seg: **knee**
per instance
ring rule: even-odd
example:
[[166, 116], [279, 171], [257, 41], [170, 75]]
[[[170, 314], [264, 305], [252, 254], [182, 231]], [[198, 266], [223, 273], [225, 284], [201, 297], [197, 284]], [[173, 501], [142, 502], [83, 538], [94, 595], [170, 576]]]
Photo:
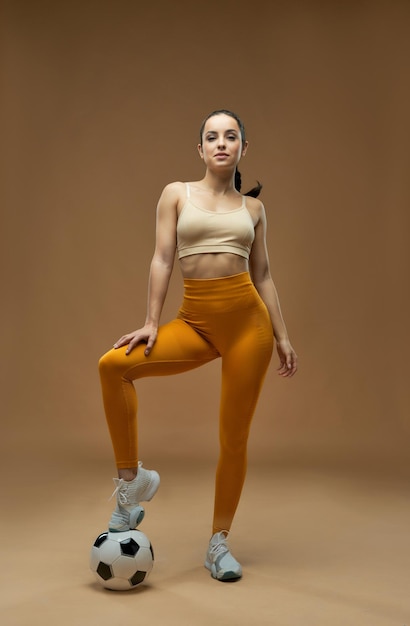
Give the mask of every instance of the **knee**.
[[103, 354], [99, 360], [98, 365], [99, 372], [101, 377], [103, 377], [109, 373], [110, 372], [111, 372], [114, 366], [114, 360], [112, 357], [112, 350], [111, 350], [104, 354]]
[[241, 433], [235, 433], [222, 435], [220, 438], [220, 444], [221, 452], [228, 457], [236, 458], [247, 454], [247, 449], [249, 432], [243, 432]]

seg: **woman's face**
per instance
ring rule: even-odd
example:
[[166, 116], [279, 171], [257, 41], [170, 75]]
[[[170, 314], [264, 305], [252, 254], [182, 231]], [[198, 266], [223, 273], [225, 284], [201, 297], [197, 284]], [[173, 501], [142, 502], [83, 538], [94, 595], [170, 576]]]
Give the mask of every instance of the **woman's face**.
[[219, 114], [213, 116], [206, 121], [202, 137], [202, 145], [198, 144], [198, 151], [206, 166], [212, 169], [219, 168], [219, 169], [228, 167], [235, 168], [242, 156], [246, 153], [248, 142], [242, 142], [241, 132], [237, 122], [234, 118], [225, 114]]

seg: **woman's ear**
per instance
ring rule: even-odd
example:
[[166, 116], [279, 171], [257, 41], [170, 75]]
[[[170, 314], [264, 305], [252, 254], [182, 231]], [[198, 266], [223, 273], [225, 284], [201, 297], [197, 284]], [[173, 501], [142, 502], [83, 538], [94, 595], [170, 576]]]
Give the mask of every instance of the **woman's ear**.
[[203, 159], [203, 154], [202, 145], [200, 144], [198, 144], [197, 147], [200, 158]]
[[242, 156], [245, 156], [246, 152], [247, 152], [248, 146], [249, 145], [247, 140], [246, 140], [243, 145], [242, 152]]

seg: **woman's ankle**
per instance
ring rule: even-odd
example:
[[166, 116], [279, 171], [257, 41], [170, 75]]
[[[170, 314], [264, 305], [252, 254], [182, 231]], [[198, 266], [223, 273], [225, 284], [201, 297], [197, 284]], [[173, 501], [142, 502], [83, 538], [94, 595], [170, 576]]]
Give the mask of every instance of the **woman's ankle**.
[[126, 481], [130, 481], [134, 479], [136, 476], [138, 471], [138, 467], [133, 467], [131, 468], [119, 468], [118, 471], [118, 477], [121, 478]]

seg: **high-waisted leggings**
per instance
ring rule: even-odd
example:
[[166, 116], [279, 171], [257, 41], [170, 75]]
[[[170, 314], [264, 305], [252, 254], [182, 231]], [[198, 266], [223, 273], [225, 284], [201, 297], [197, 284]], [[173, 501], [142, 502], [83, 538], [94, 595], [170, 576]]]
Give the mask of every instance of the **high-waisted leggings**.
[[212, 279], [185, 279], [183, 302], [176, 319], [160, 327], [156, 341], [148, 357], [144, 355], [145, 345], [139, 345], [127, 356], [125, 347], [110, 350], [100, 359], [100, 372], [105, 412], [118, 468], [129, 468], [138, 466], [137, 439], [137, 397], [133, 383], [137, 378], [176, 374], [196, 368], [218, 357], [222, 358], [222, 378], [219, 427], [220, 449], [216, 478], [213, 532], [229, 530], [239, 501], [246, 473], [247, 459], [247, 443], [251, 422], [273, 349], [273, 330], [267, 309], [247, 273]]

